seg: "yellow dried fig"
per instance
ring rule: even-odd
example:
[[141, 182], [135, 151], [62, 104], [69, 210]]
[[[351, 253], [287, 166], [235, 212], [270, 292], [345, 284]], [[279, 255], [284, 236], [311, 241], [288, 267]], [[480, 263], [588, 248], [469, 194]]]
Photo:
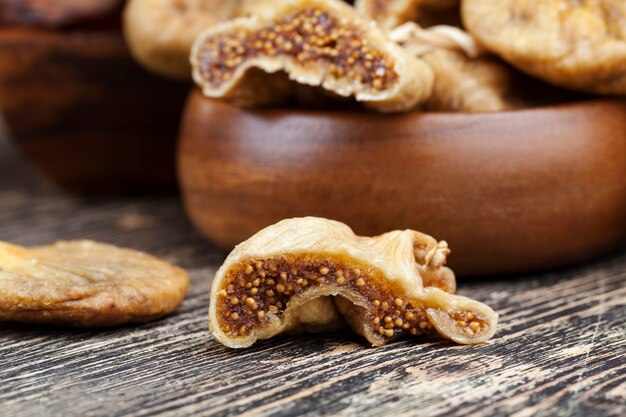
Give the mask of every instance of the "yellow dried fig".
[[357, 0], [354, 6], [358, 12], [374, 20], [383, 30], [390, 30], [403, 23], [414, 20], [418, 17], [418, 11], [421, 0]]
[[526, 73], [562, 87], [601, 94], [626, 94], [626, 0], [587, 0], [573, 1], [551, 0], [463, 0], [462, 5], [462, 15], [464, 24], [471, 34], [488, 48], [510, 63]]
[[37, 323], [53, 323], [84, 327], [112, 326], [130, 322], [144, 322], [153, 320], [172, 312], [182, 303], [190, 278], [185, 271], [161, 260], [140, 252], [91, 241], [68, 241], [46, 246], [27, 248], [0, 242], [0, 320]]
[[435, 26], [425, 30], [412, 22], [401, 25], [390, 33], [390, 38], [399, 43], [408, 51], [422, 58], [432, 67], [435, 77], [432, 95], [426, 104], [427, 110], [440, 111], [475, 112], [501, 111], [516, 107], [517, 103], [513, 101], [515, 87], [513, 71], [493, 57], [486, 55], [486, 50], [479, 45], [465, 32], [458, 28], [447, 26]]
[[227, 99], [248, 104], [262, 104], [276, 100], [279, 94], [271, 94], [280, 87], [268, 88], [270, 77], [263, 73], [286, 73], [290, 79], [305, 85], [318, 86], [339, 96], [350, 97], [380, 111], [392, 112], [408, 110], [428, 99], [432, 88], [432, 71], [424, 62], [412, 56], [387, 38], [379, 29], [358, 15], [351, 6], [337, 0], [292, 0], [283, 2], [277, 7], [265, 8], [249, 17], [237, 19], [207, 30], [199, 36], [193, 47], [191, 57], [194, 78], [206, 96]]
[[405, 335], [438, 335], [462, 344], [482, 343], [492, 337], [496, 329], [497, 315], [485, 304], [454, 294], [455, 281], [453, 272], [444, 266], [449, 250], [445, 242], [438, 242], [431, 237], [411, 230], [390, 232], [374, 238], [356, 236], [349, 227], [336, 221], [311, 217], [285, 220], [263, 230], [236, 247], [216, 274], [212, 285], [209, 315], [209, 326], [215, 338], [226, 346], [234, 348], [248, 347], [259, 339], [265, 339], [287, 331], [307, 329], [316, 324], [316, 330], [337, 326], [340, 319], [335, 307], [354, 331], [366, 338], [372, 345], [379, 346]]
[[427, 109], [433, 111], [478, 112], [491, 112], [509, 110], [518, 107], [520, 103], [513, 100], [515, 87], [514, 82], [514, 75], [510, 69], [492, 57], [469, 58], [465, 54], [443, 49], [432, 52], [424, 56], [424, 60], [430, 64], [435, 74], [435, 82], [432, 96], [426, 104]]
[[194, 39], [205, 29], [245, 13], [259, 1], [250, 0], [129, 0], [124, 11], [124, 30], [126, 38], [134, 57], [147, 68], [156, 73], [170, 77], [186, 80], [191, 78], [191, 68], [189, 62], [189, 55]]
[[446, 24], [451, 25], [460, 23], [459, 11], [459, 0], [355, 0], [355, 6], [356, 10], [363, 15], [375, 20], [381, 28], [388, 31], [406, 22], [413, 21], [417, 22], [422, 26], [431, 26], [437, 24]]

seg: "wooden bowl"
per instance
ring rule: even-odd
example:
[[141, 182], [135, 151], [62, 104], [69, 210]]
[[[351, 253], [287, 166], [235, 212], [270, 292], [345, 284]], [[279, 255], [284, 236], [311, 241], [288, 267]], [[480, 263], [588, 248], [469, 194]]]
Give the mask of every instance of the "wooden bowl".
[[137, 65], [132, 59], [119, 30], [62, 31], [0, 27], [0, 106], [12, 136], [25, 155], [48, 176], [62, 186], [75, 192], [150, 191], [176, 188], [175, 152], [180, 116], [189, 87], [185, 84], [162, 79], [151, 75]]
[[626, 235], [626, 100], [605, 99], [558, 106], [489, 114], [414, 113], [394, 116], [373, 114], [290, 110], [248, 110], [210, 100], [195, 91], [188, 100], [179, 142], [179, 178], [188, 212], [199, 229], [213, 242], [228, 249], [262, 228], [284, 218], [311, 215], [343, 220], [359, 234], [373, 235], [394, 229], [413, 228], [448, 241], [453, 251], [449, 264], [461, 275], [480, 275], [514, 273], [559, 267], [589, 259], [616, 246]]

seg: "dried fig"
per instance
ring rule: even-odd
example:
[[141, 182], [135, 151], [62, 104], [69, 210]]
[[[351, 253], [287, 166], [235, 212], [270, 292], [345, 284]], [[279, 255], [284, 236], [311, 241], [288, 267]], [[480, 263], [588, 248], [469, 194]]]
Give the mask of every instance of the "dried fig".
[[498, 316], [486, 305], [468, 298], [451, 294], [455, 286], [454, 273], [444, 266], [449, 250], [445, 242], [438, 242], [429, 236], [410, 230], [390, 232], [374, 238], [356, 236], [349, 227], [336, 221], [309, 217], [282, 221], [261, 231], [234, 249], [216, 274], [212, 285], [209, 315], [209, 326], [215, 338], [226, 346], [237, 348], [251, 346], [257, 339], [266, 339], [283, 332], [316, 324], [320, 328], [337, 325], [338, 316], [330, 299], [354, 331], [365, 337], [372, 345], [379, 346], [402, 336], [436, 334], [459, 343], [468, 344], [484, 342], [494, 335]]
[[491, 112], [509, 110], [518, 107], [518, 103], [512, 100], [514, 85], [513, 72], [499, 61], [491, 57], [470, 58], [461, 53], [440, 49], [432, 52], [424, 56], [424, 60], [430, 64], [436, 74], [433, 93], [426, 105], [427, 109], [433, 111], [478, 112]]
[[419, 22], [421, 26], [431, 26], [437, 24], [456, 24], [460, 22], [459, 13], [459, 0], [356, 0], [355, 7], [358, 12], [376, 21], [379, 26], [385, 30], [390, 30], [405, 22], [414, 21]]
[[[268, 73], [284, 72], [292, 79], [301, 84], [317, 86], [340, 96], [353, 97], [371, 107], [388, 112], [408, 110], [427, 99], [432, 89], [432, 71], [424, 62], [411, 56], [394, 43], [389, 41], [380, 30], [359, 16], [351, 6], [337, 0], [290, 0], [271, 8], [266, 8], [250, 17], [237, 19], [207, 30], [199, 36], [193, 47], [191, 57], [194, 78], [206, 96], [223, 98], [253, 104], [262, 104], [268, 100], [276, 100], [276, 95], [258, 93], [257, 88], [267, 89], [268, 76], [263, 76], [264, 81], [259, 80], [258, 70]], [[254, 82], [250, 82], [249, 77], [255, 77]]]
[[77, 23], [88, 20], [98, 19], [118, 9], [123, 4], [123, 0], [0, 0], [0, 24], [13, 25], [30, 25], [48, 27], [59, 27]]
[[462, 4], [462, 19], [469, 32], [488, 48], [524, 72], [559, 86], [589, 92], [605, 94], [626, 94], [626, 0], [583, 0], [577, 1], [545, 0], [540, 2], [529, 0], [464, 0]]
[[514, 75], [511, 69], [493, 57], [485, 55], [486, 51], [475, 42], [468, 34], [457, 28], [446, 26], [437, 26], [427, 29], [423, 29], [413, 22], [403, 24], [390, 33], [390, 38], [403, 45], [403, 47], [412, 53], [423, 58], [433, 69], [435, 78], [432, 95], [426, 104], [426, 109], [437, 111], [478, 112], [500, 111], [516, 107], [516, 103], [511, 98], [515, 89]]
[[182, 303], [189, 281], [187, 273], [182, 269], [143, 253], [91, 241], [68, 241], [40, 247], [26, 248], [0, 242], [0, 320], [39, 323], [55, 323], [83, 327], [111, 326], [129, 322], [144, 322], [156, 319], [173, 311]]
[[254, 0], [129, 0], [124, 12], [124, 29], [126, 38], [134, 57], [148, 69], [165, 76], [182, 79], [191, 79], [191, 68], [189, 62], [189, 54], [194, 39], [205, 29], [245, 13], [258, 2]]
[[421, 0], [356, 0], [355, 7], [358, 12], [374, 20], [383, 30], [390, 30], [403, 23], [414, 20], [418, 17], [418, 11]]

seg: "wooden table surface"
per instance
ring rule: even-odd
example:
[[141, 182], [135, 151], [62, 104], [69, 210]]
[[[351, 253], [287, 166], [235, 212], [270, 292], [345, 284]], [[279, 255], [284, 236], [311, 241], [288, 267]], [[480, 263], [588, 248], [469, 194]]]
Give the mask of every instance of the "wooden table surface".
[[459, 346], [448, 343], [425, 343], [413, 338], [373, 350], [353, 335], [288, 337], [260, 343], [245, 351], [229, 350], [212, 340], [206, 325], [210, 280], [226, 254], [210, 246], [190, 225], [176, 197], [82, 199], [65, 195], [41, 178], [15, 155], [4, 139], [0, 139], [0, 239], [24, 245], [41, 244], [60, 239], [90, 238], [147, 251], [188, 268], [193, 280], [184, 305], [171, 316], [155, 323], [101, 331], [84, 331], [0, 323], [0, 415], [10, 417], [38, 415], [65, 416], [120, 415], [280, 415], [398, 416], [403, 415], [626, 416], [626, 249], [588, 265], [549, 273], [461, 283], [459, 292], [490, 304], [501, 316], [499, 331], [490, 343], [479, 346]]

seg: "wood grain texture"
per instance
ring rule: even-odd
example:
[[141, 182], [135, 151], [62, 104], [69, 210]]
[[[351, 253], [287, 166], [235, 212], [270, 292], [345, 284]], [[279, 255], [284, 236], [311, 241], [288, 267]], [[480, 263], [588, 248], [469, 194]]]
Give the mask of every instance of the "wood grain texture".
[[453, 252], [449, 265], [465, 276], [542, 270], [590, 259], [611, 249], [626, 236], [626, 100], [598, 100], [559, 106], [487, 114], [413, 113], [395, 116], [331, 111], [244, 109], [205, 98], [197, 91], [190, 96], [182, 125], [179, 149], [179, 177], [188, 213], [201, 231], [216, 244], [228, 248], [281, 219], [311, 215], [338, 220], [350, 225], [357, 234], [371, 237], [391, 230], [411, 228], [448, 241]]
[[579, 268], [544, 274], [460, 283], [460, 292], [491, 304], [501, 315], [500, 329], [491, 343], [472, 347], [410, 339], [377, 349], [368, 348], [354, 335], [286, 337], [260, 343], [245, 351], [228, 350], [211, 339], [206, 324], [207, 300], [212, 275], [226, 254], [208, 245], [185, 219], [183, 208], [175, 198], [76, 199], [64, 195], [32, 173], [0, 143], [0, 238], [22, 244], [38, 244], [61, 238], [89, 238], [148, 251], [191, 269], [192, 282], [187, 300], [174, 315], [155, 323], [102, 331], [82, 331], [0, 323], [0, 417], [41, 416], [174, 416], [197, 415], [291, 416], [295, 415], [384, 416], [446, 415], [499, 416], [624, 416], [626, 405], [626, 250]]

